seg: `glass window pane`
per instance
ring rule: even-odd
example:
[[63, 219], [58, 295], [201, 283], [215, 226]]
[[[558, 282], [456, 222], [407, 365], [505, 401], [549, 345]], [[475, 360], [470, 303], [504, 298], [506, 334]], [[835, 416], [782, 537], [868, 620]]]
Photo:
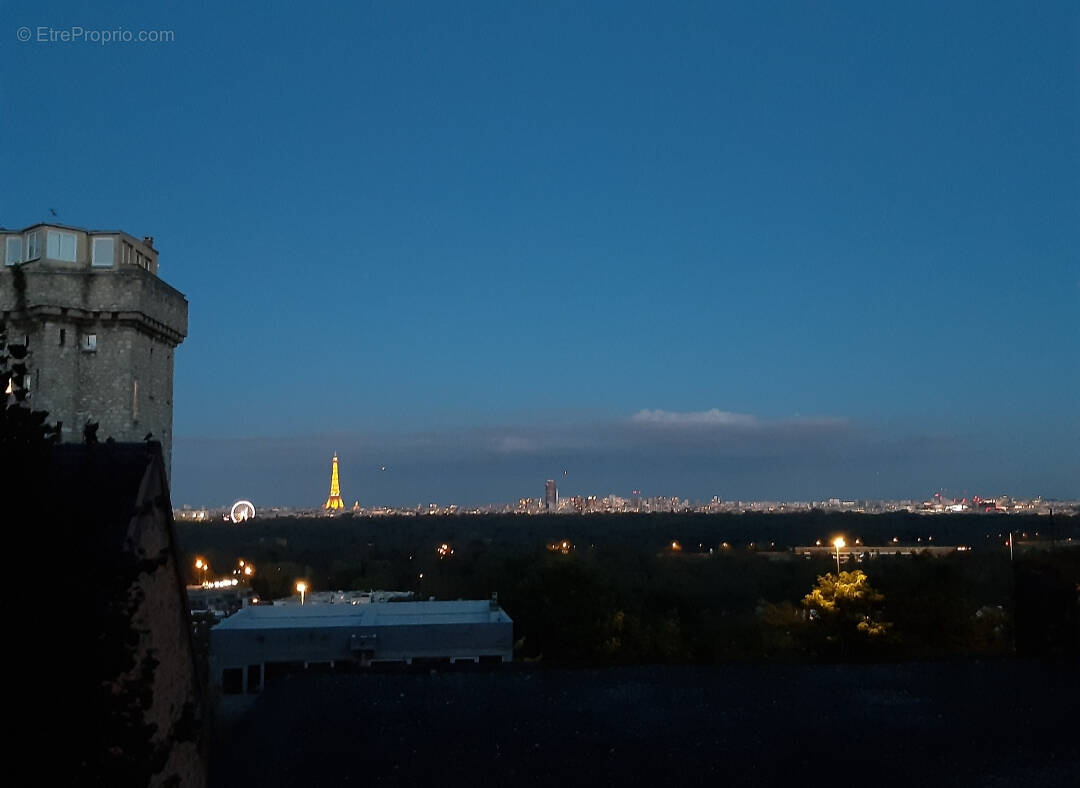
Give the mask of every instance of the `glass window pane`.
[[41, 254], [41, 250], [40, 246], [41, 242], [40, 232], [36, 231], [26, 235], [26, 254], [23, 261], [31, 261], [40, 258]]
[[22, 241], [21, 237], [9, 237], [6, 240], [6, 250], [5, 261], [7, 265], [13, 265], [21, 262]]
[[60, 255], [59, 259], [70, 262], [76, 261], [76, 235], [68, 233], [60, 233]]
[[46, 256], [51, 259], [70, 262], [75, 262], [76, 258], [76, 238], [75, 234], [53, 231], [48, 231], [47, 236], [47, 245]]
[[114, 239], [110, 238], [95, 238], [93, 242], [92, 265], [100, 267], [112, 267], [114, 260]]

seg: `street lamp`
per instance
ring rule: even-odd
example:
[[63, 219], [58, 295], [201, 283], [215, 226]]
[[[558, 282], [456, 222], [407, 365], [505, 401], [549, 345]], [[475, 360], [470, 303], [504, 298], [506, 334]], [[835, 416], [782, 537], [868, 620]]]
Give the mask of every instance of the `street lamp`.
[[202, 584], [205, 585], [206, 581], [206, 572], [208, 568], [208, 562], [199, 556], [196, 560], [194, 565], [196, 569], [201, 571], [202, 577]]
[[299, 593], [301, 598], [301, 605], [304, 605], [305, 595], [307, 588], [307, 584], [302, 581], [296, 583], [296, 589]]
[[845, 540], [841, 537], [837, 537], [833, 542], [836, 552], [837, 574], [839, 580], [840, 570], [840, 549], [846, 545]]

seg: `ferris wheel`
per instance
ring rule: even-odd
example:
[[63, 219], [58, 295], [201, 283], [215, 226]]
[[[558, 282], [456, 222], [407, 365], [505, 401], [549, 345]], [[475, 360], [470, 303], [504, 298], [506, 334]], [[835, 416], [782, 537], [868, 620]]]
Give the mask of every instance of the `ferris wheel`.
[[256, 513], [255, 507], [250, 501], [244, 500], [239, 500], [233, 504], [230, 513], [230, 520], [235, 523], [240, 523], [255, 517]]

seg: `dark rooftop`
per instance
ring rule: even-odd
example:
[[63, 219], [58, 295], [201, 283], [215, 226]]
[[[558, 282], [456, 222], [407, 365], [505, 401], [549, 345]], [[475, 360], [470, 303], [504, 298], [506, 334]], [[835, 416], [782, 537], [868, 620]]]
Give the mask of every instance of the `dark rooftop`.
[[573, 785], [846, 786], [1076, 786], [1080, 775], [1080, 749], [1074, 725], [1080, 690], [1075, 666], [1016, 661], [857, 666], [725, 666], [714, 668], [637, 668], [594, 670], [545, 670], [519, 665], [485, 671], [288, 675], [269, 687], [246, 715], [219, 738], [212, 767], [211, 785], [359, 785], [520, 786]]

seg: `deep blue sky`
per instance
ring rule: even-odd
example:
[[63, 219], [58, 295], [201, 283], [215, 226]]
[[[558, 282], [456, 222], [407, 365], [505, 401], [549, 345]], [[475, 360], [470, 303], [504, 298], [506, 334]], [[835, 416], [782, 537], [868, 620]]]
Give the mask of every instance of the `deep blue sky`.
[[[507, 500], [542, 494], [543, 480], [567, 470], [563, 492], [675, 494], [697, 498], [924, 496], [936, 489], [1080, 498], [1080, 5], [1063, 3], [506, 3], [264, 3], [256, 13], [224, 3], [5, 2], [0, 3], [0, 225], [21, 228], [57, 209], [63, 223], [156, 236], [163, 276], [190, 300], [190, 334], [176, 355], [174, 502], [213, 505], [247, 495], [264, 504], [317, 504], [325, 495], [330, 453], [342, 455], [343, 495], [367, 504]], [[155, 44], [20, 43], [23, 27], [174, 30], [175, 42]]]

